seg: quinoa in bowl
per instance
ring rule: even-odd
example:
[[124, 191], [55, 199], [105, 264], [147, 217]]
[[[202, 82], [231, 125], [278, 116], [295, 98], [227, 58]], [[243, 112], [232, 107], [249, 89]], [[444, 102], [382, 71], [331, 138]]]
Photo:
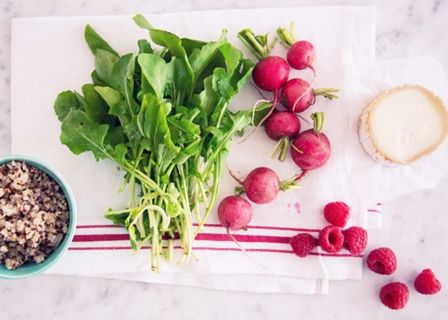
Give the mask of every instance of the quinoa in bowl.
[[[72, 236], [68, 230], [75, 228], [70, 218], [74, 199], [70, 199], [71, 192], [68, 196], [66, 187], [59, 176], [39, 163], [20, 159], [0, 162], [0, 267], [6, 272], [14, 272], [23, 269], [33, 269], [35, 265], [46, 270], [47, 259], [54, 254], [59, 255], [67, 248]], [[32, 274], [38, 273], [44, 270], [34, 270]], [[52, 257], [54, 261], [49, 261], [50, 265], [54, 263], [56, 257]], [[29, 276], [28, 273], [17, 277]], [[63, 244], [64, 249], [59, 248]], [[58, 254], [54, 251], [60, 251]]]

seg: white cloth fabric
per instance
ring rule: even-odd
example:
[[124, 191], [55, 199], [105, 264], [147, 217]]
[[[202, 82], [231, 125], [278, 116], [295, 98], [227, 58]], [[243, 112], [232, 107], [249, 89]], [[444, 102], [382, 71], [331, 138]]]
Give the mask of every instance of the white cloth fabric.
[[[160, 274], [149, 273], [149, 253], [147, 248], [136, 254], [130, 252], [125, 230], [111, 226], [102, 216], [106, 208], [120, 208], [125, 206], [126, 194], [117, 194], [121, 181], [121, 174], [112, 163], [105, 161], [97, 164], [90, 154], [75, 156], [59, 141], [60, 125], [52, 109], [54, 99], [61, 90], [77, 89], [88, 80], [93, 67], [93, 58], [83, 40], [83, 28], [88, 22], [120, 53], [136, 51], [136, 40], [146, 37], [146, 32], [136, 27], [129, 16], [97, 17], [14, 19], [12, 27], [12, 81], [11, 85], [12, 151], [37, 157], [55, 168], [64, 175], [72, 187], [78, 203], [78, 225], [75, 240], [63, 258], [48, 273], [73, 274], [241, 291], [300, 293], [316, 294], [328, 292], [328, 280], [360, 279], [362, 271], [362, 258], [350, 256], [345, 250], [333, 257], [317, 252], [305, 259], [299, 259], [291, 253], [287, 239], [303, 229], [316, 235], [325, 222], [320, 212], [323, 205], [331, 200], [344, 200], [352, 205], [351, 225], [378, 226], [379, 208], [370, 206], [379, 198], [374, 194], [366, 200], [354, 187], [353, 180], [357, 174], [357, 157], [362, 158], [364, 164], [369, 163], [357, 149], [352, 155], [357, 137], [353, 131], [353, 114], [361, 110], [361, 99], [353, 100], [362, 84], [360, 74], [374, 66], [375, 12], [373, 8], [329, 7], [305, 7], [298, 8], [215, 11], [147, 15], [148, 20], [154, 25], [186, 36], [207, 39], [217, 38], [224, 27], [229, 30], [229, 39], [237, 45], [235, 34], [241, 29], [250, 26], [258, 33], [270, 32], [290, 21], [295, 21], [297, 38], [310, 40], [315, 44], [318, 55], [316, 66], [318, 76], [314, 87], [336, 87], [341, 89], [340, 98], [331, 102], [320, 99], [312, 109], [326, 112], [327, 118], [325, 131], [332, 142], [332, 157], [326, 166], [309, 174], [303, 181], [303, 188], [283, 193], [270, 205], [254, 206], [255, 214], [249, 230], [235, 233], [241, 244], [248, 251], [250, 258], [242, 253], [217, 224], [216, 214], [212, 214], [208, 225], [195, 244], [195, 260], [181, 266], [163, 263]], [[296, 173], [297, 167], [289, 160], [283, 164], [271, 159], [269, 154], [274, 145], [259, 129], [249, 140], [241, 144], [235, 139], [226, 164], [237, 174], [243, 176], [258, 165], [273, 167], [284, 180]], [[232, 108], [250, 108], [259, 97], [248, 85], [233, 104]], [[226, 174], [221, 183], [220, 199], [232, 191], [236, 183]], [[378, 87], [363, 90], [363, 99], [375, 96]], [[308, 72], [293, 72], [292, 76], [311, 77]], [[285, 50], [278, 46], [274, 53], [285, 54]], [[362, 182], [357, 182], [356, 187], [363, 186]], [[31, 56], [29, 48], [34, 48]]]

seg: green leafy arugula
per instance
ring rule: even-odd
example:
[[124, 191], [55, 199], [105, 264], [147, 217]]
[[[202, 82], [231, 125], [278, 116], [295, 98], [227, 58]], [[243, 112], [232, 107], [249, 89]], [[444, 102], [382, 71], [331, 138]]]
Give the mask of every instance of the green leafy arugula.
[[251, 73], [253, 65], [251, 61], [244, 58], [242, 52], [228, 42], [224, 31], [218, 40], [209, 42], [181, 37], [167, 31], [154, 28], [141, 14], [133, 18], [138, 26], [147, 30], [151, 41], [144, 39], [138, 41], [138, 52], [120, 55], [88, 24], [85, 29], [85, 39], [94, 57], [95, 69], [91, 74], [92, 82], [83, 86], [80, 93], [73, 91], [62, 91], [55, 100], [54, 108], [58, 119], [62, 122], [60, 140], [75, 154], [91, 152], [97, 160], [108, 159], [117, 163], [124, 172], [124, 181], [129, 187], [131, 194], [127, 208], [107, 211], [106, 217], [117, 224], [123, 225], [129, 232], [132, 247], [137, 250], [146, 243], [151, 245], [152, 270], [159, 270], [159, 256], [163, 254], [171, 258], [174, 239], [179, 238], [183, 251], [182, 261], [189, 259], [195, 234], [192, 226], [195, 219], [199, 225], [197, 232], [201, 229], [216, 202], [224, 162], [233, 136], [263, 117], [269, 109], [269, 105], [261, 106], [252, 112], [248, 111], [232, 112], [228, 109], [229, 103], [241, 89]]

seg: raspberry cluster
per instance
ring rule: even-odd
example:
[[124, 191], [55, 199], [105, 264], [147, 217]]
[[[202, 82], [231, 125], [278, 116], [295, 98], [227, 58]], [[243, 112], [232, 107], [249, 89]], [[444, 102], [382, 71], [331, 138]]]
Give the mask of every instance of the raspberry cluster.
[[[397, 259], [395, 254], [390, 248], [384, 247], [373, 249], [367, 256], [367, 265], [370, 270], [381, 275], [391, 275], [397, 270]], [[409, 289], [406, 284], [399, 282], [392, 282], [383, 286], [380, 291], [379, 296], [382, 303], [389, 308], [395, 310], [401, 309], [405, 307], [409, 299]], [[431, 269], [425, 269], [418, 274], [414, 281], [414, 287], [418, 293], [426, 295], [432, 295], [438, 293], [441, 289], [441, 284], [434, 274]]]
[[290, 244], [295, 254], [300, 257], [306, 257], [318, 245], [326, 252], [332, 254], [337, 254], [343, 247], [353, 255], [361, 255], [367, 245], [368, 237], [366, 230], [360, 227], [354, 226], [344, 230], [343, 229], [346, 225], [350, 217], [350, 208], [346, 203], [338, 201], [329, 203], [323, 208], [323, 214], [325, 218], [330, 224], [321, 229], [316, 239], [309, 233], [300, 233], [291, 239]]
[[[336, 254], [343, 248], [349, 251], [353, 256], [361, 256], [367, 245], [368, 239], [368, 235], [366, 230], [355, 225], [344, 230], [350, 218], [350, 207], [344, 202], [338, 201], [329, 203], [323, 207], [323, 214], [326, 220], [330, 224], [321, 229], [317, 238], [313, 237], [310, 233], [300, 233], [289, 240], [294, 253], [301, 258], [308, 256], [318, 246], [328, 253], [332, 254]], [[397, 269], [397, 258], [392, 249], [385, 247], [380, 247], [371, 251], [366, 258], [366, 263], [368, 268], [375, 273], [383, 275], [392, 275]], [[379, 297], [382, 303], [387, 307], [393, 310], [403, 309], [408, 302], [410, 293], [407, 284], [400, 282], [390, 282], [382, 287], [379, 293]], [[432, 295], [437, 293], [441, 290], [442, 286], [440, 282], [433, 273], [431, 269], [425, 269], [416, 276], [414, 283], [414, 287], [417, 292], [426, 295]]]

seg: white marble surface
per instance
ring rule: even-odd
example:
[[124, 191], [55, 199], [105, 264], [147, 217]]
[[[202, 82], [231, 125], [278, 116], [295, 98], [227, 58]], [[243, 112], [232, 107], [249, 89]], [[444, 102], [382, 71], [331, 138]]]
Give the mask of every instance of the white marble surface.
[[[396, 249], [399, 261], [399, 271], [389, 278], [366, 272], [363, 281], [332, 283], [329, 296], [263, 295], [213, 291], [200, 289], [75, 277], [43, 276], [24, 281], [0, 282], [0, 319], [103, 319], [162, 319], [166, 318], [227, 319], [231, 318], [262, 319], [297, 317], [301, 319], [448, 319], [448, 295], [446, 287], [438, 296], [428, 297], [419, 295], [412, 288], [409, 305], [403, 310], [398, 312], [387, 310], [378, 302], [377, 293], [381, 286], [391, 280], [403, 281], [411, 284], [416, 271], [429, 266], [438, 273], [443, 283], [447, 286], [448, 256], [445, 246], [448, 241], [448, 217], [445, 211], [448, 194], [448, 178], [445, 178], [438, 188], [398, 199], [384, 205], [384, 227], [380, 230], [370, 232], [370, 248], [385, 245]], [[377, 5], [378, 24], [377, 49], [378, 59], [427, 54], [431, 54], [440, 60], [448, 74], [448, 0], [375, 0], [366, 1], [344, 0], [337, 1], [327, 0], [280, 0], [274, 1], [258, 0], [256, 7], [304, 5]], [[10, 145], [9, 118], [9, 94], [10, 72], [9, 53], [11, 17], [44, 16], [61, 16], [115, 14], [132, 14], [136, 12], [163, 12], [254, 7], [256, 2], [250, 0], [226, 1], [189, 0], [164, 1], [162, 5], [157, 1], [87, 0], [42, 0], [38, 1], [16, 0], [0, 0], [0, 154], [8, 154]]]

